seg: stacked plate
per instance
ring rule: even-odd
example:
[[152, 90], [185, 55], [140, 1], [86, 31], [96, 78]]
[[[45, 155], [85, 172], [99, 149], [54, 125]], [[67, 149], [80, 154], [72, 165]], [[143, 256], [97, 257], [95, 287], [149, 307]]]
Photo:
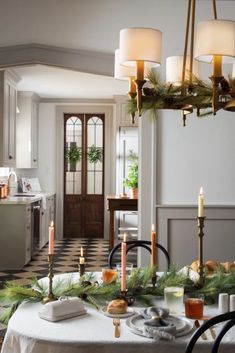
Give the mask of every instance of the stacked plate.
[[[188, 319], [183, 317], [179, 317], [171, 315], [170, 315], [164, 320], [174, 324], [176, 328], [176, 337], [181, 337], [186, 335], [190, 333], [192, 330], [194, 326], [192, 321]], [[146, 336], [144, 332], [144, 322], [146, 321], [146, 317], [142, 316], [142, 314], [136, 314], [126, 320], [126, 324], [131, 331], [137, 335]]]

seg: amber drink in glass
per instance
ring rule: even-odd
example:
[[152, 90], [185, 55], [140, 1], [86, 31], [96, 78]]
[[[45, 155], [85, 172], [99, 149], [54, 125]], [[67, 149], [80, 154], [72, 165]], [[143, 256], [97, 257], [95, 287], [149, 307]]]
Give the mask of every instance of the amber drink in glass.
[[187, 318], [194, 319], [200, 319], [203, 317], [204, 301], [204, 296], [201, 294], [193, 294], [191, 295], [187, 295], [185, 298], [185, 315]]

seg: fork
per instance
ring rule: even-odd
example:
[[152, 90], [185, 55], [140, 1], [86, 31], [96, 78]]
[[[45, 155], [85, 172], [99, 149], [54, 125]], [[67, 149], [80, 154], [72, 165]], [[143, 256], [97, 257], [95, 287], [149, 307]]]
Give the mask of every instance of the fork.
[[120, 319], [118, 318], [114, 318], [113, 320], [113, 324], [115, 327], [114, 336], [117, 338], [121, 337], [120, 336], [120, 332], [119, 328], [120, 324]]
[[[207, 340], [207, 336], [204, 331], [201, 335], [201, 336], [203, 340]], [[199, 328], [200, 326], [200, 324], [198, 320], [195, 320], [195, 324], [196, 328]]]
[[[213, 326], [209, 328], [211, 335], [214, 340], [216, 339], [216, 333], [214, 327], [215, 326]], [[204, 319], [204, 322], [208, 321], [208, 319]]]

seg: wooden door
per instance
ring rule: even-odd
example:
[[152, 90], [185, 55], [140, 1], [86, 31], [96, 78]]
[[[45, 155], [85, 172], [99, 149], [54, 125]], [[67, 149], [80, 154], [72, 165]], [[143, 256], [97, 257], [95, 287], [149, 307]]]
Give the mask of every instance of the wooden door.
[[64, 119], [64, 200], [64, 236], [68, 237], [103, 238], [104, 222], [104, 114], [65, 114]]

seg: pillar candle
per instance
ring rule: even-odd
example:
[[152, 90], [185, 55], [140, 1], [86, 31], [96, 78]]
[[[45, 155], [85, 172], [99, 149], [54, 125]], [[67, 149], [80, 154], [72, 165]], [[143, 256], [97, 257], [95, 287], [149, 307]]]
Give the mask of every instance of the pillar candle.
[[201, 187], [200, 189], [200, 193], [198, 199], [198, 217], [204, 217], [204, 199], [203, 188]]
[[155, 245], [156, 241], [156, 233], [155, 229], [154, 224], [152, 224], [151, 241], [151, 263], [152, 267], [155, 267], [157, 263], [156, 258], [156, 249]]
[[48, 254], [50, 255], [54, 254], [54, 223], [52, 220], [49, 227], [49, 247]]
[[122, 248], [121, 256], [122, 264], [122, 274], [121, 287], [121, 291], [126, 291], [126, 235], [125, 233], [123, 237]]
[[79, 261], [80, 264], [84, 264], [85, 263], [85, 259], [83, 253], [83, 247], [81, 247], [81, 254], [80, 252], [81, 255]]

